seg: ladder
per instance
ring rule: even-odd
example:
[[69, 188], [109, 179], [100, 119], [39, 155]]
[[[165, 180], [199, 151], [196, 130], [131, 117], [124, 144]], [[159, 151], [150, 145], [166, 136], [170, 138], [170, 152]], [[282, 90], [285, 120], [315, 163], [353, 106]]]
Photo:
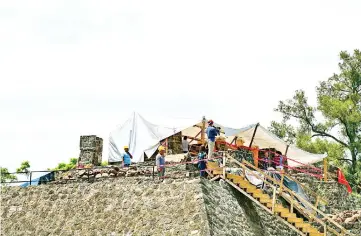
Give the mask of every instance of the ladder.
[[[274, 215], [285, 224], [300, 235], [305, 236], [320, 236], [337, 235], [335, 236], [353, 235], [317, 208], [318, 202], [320, 198], [317, 195], [317, 201], [316, 206], [306, 200], [293, 191], [284, 186], [282, 182], [273, 178], [250, 163], [244, 160], [241, 163], [226, 153], [223, 154], [223, 163], [222, 167], [219, 167], [217, 162], [207, 162], [207, 172], [212, 180], [222, 179], [269, 213]], [[246, 173], [256, 176], [258, 179], [261, 175], [265, 186], [273, 191], [271, 196], [264, 190], [258, 188], [247, 180]], [[226, 169], [232, 164], [236, 164], [238, 168], [242, 168], [242, 174], [237, 174], [227, 173]], [[277, 201], [277, 200], [282, 198], [287, 201], [290, 206], [284, 206]], [[295, 212], [298, 212], [301, 216], [297, 216]]]

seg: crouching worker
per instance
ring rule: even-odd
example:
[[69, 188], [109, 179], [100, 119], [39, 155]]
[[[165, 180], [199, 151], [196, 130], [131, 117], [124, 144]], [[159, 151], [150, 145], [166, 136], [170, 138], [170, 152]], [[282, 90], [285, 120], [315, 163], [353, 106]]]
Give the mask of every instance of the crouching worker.
[[165, 148], [162, 146], [160, 146], [158, 150], [160, 151], [156, 157], [156, 164], [158, 172], [159, 179], [160, 178], [164, 178], [165, 170]]
[[129, 151], [129, 147], [128, 146], [124, 146], [123, 162], [123, 166], [125, 167], [129, 167], [131, 163], [131, 159], [133, 158]]
[[198, 155], [198, 168], [200, 171], [200, 175], [201, 177], [205, 177], [206, 161], [206, 150], [204, 145], [202, 145], [200, 149], [200, 151]]

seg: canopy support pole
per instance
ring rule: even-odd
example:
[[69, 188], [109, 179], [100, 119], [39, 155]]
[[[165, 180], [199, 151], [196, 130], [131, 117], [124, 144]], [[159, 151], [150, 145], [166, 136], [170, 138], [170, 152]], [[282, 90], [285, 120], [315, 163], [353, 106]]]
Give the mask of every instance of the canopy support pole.
[[232, 145], [234, 143], [232, 142], [236, 142], [238, 137], [236, 135], [233, 140], [232, 140], [230, 144]]
[[191, 141], [198, 140], [196, 141], [200, 140], [196, 138], [200, 135], [198, 134], [201, 134], [202, 131], [201, 131], [194, 137], [192, 137], [189, 143], [193, 142]]
[[259, 125], [259, 123], [257, 123], [255, 127], [255, 128], [251, 141], [249, 145], [249, 148], [251, 148], [253, 143], [256, 132]]
[[201, 136], [201, 140], [203, 146], [205, 143], [205, 125], [206, 121], [205, 116], [203, 116], [202, 121]]
[[284, 156], [287, 156], [288, 151], [289, 147], [289, 143], [286, 148]]
[[[284, 156], [285, 158], [284, 162], [286, 166], [287, 164], [288, 166], [287, 152], [288, 154], [289, 145], [289, 143], [286, 148]], [[287, 168], [286, 170], [285, 168], [286, 172], [288, 172]]]

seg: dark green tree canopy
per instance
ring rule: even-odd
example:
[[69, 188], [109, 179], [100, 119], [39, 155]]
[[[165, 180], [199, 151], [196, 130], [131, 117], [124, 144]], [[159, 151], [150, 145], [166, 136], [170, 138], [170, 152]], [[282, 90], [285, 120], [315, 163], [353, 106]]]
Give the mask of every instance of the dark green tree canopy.
[[[301, 133], [309, 134], [313, 137], [327, 138], [334, 141], [346, 149], [350, 153], [353, 173], [356, 171], [361, 151], [361, 51], [355, 50], [353, 56], [346, 52], [340, 52], [340, 58], [341, 62], [339, 63], [340, 73], [335, 74], [326, 81], [322, 81], [317, 88], [317, 107], [313, 107], [309, 105], [304, 91], [298, 89], [293, 98], [285, 101], [280, 101], [278, 107], [275, 111], [282, 113], [285, 123], [292, 118], [297, 119], [300, 125], [299, 129]], [[322, 120], [316, 118], [316, 113], [322, 114]], [[334, 134], [338, 132], [338, 136]], [[285, 125], [283, 128], [287, 128]]]

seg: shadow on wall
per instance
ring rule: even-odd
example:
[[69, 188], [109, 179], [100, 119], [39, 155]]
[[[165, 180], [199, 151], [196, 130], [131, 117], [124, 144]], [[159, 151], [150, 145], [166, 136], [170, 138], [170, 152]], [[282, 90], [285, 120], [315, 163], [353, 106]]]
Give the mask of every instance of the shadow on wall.
[[223, 181], [213, 182], [206, 180], [202, 180], [202, 189], [204, 196], [204, 201], [208, 219], [211, 235], [228, 235], [251, 236], [291, 236], [298, 234], [291, 230], [274, 216], [262, 209], [241, 193], [236, 190]]

